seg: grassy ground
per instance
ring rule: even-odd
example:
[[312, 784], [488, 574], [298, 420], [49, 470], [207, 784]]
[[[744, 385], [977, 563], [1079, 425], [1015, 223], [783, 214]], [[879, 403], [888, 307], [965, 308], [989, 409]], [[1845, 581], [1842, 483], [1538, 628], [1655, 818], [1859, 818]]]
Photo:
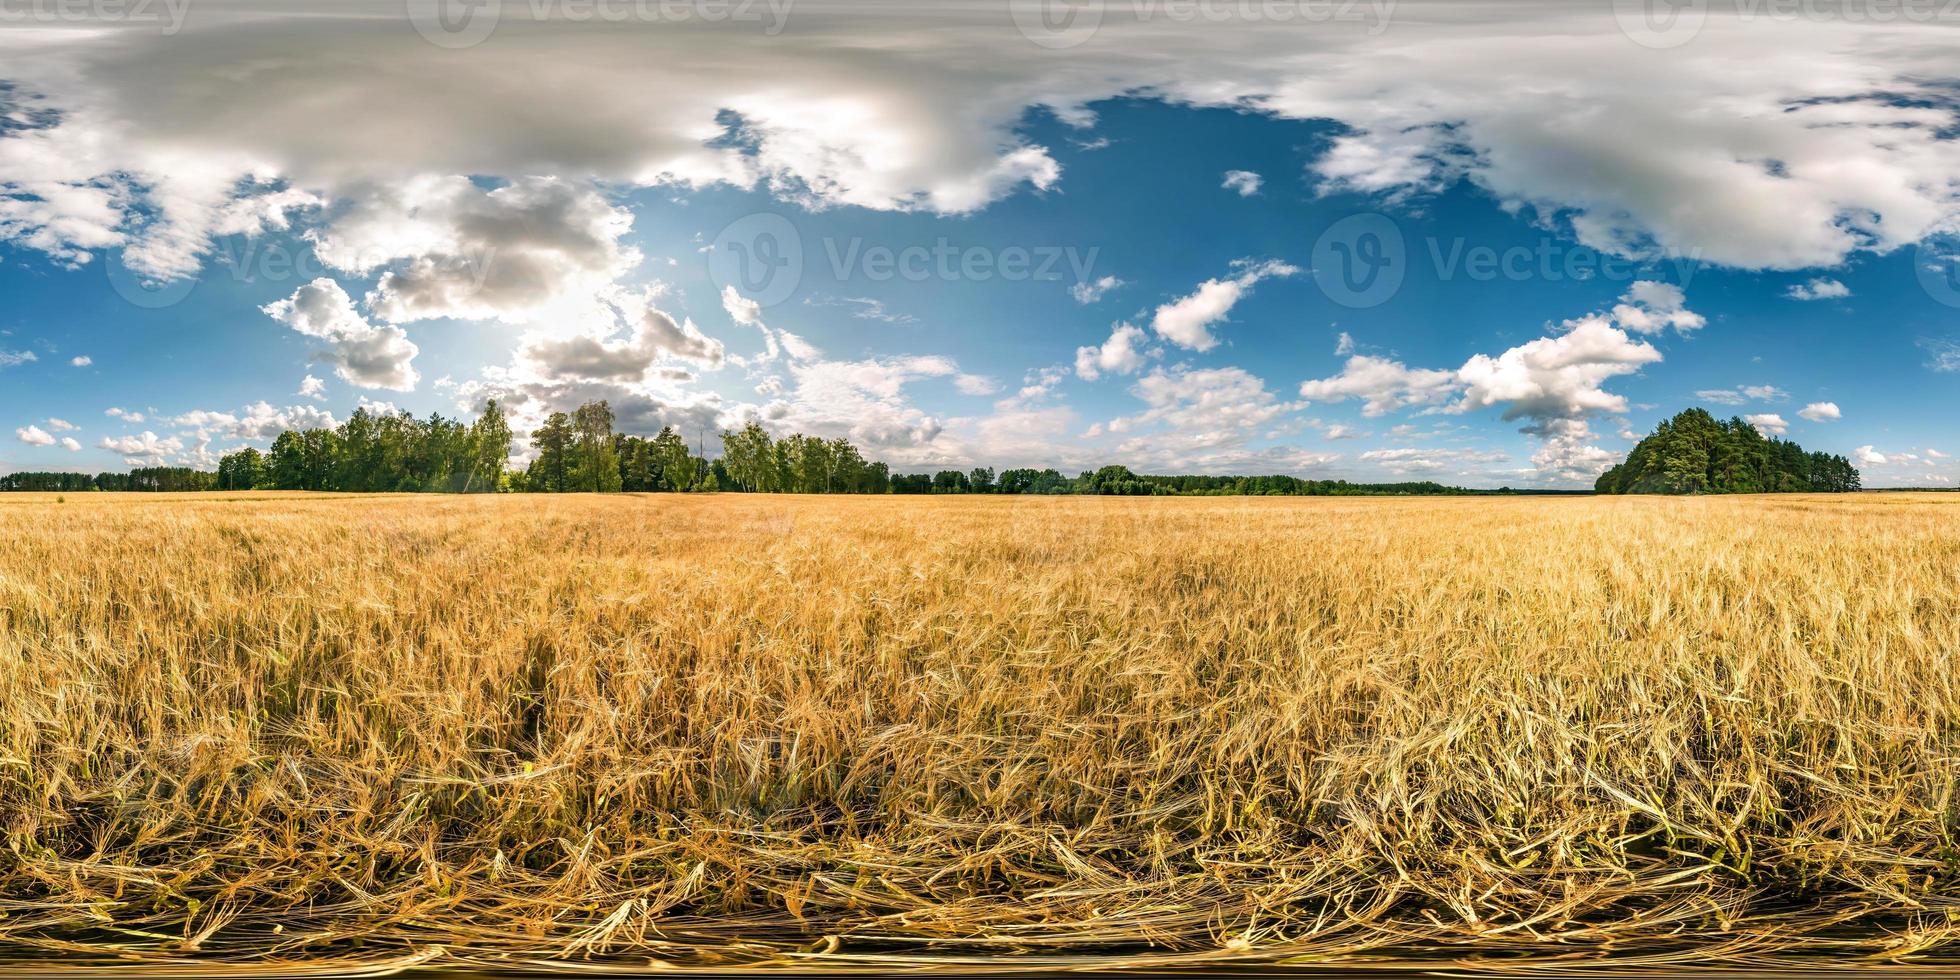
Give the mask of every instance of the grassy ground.
[[1810, 955], [1898, 964], [1960, 959], [1960, 499], [1905, 495], [1720, 499], [1126, 499], [675, 497], [381, 498], [0, 496], [0, 960], [427, 962], [462, 967], [554, 960], [695, 965], [1015, 961], [1121, 963], [1569, 957], [1743, 965]]

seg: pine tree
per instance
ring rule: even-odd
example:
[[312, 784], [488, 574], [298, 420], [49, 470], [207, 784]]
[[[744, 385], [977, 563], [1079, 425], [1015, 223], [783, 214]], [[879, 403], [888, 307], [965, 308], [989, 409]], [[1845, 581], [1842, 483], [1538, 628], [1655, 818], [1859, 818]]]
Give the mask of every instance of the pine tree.
[[1691, 409], [1659, 424], [1653, 434], [1637, 443], [1622, 463], [1609, 469], [1596, 480], [1595, 491], [1602, 494], [1653, 493], [1674, 494], [1792, 492], [1852, 492], [1861, 488], [1857, 470], [1844, 457], [1806, 452], [1795, 443], [1763, 435], [1755, 426], [1740, 418], [1719, 421], [1703, 409]]

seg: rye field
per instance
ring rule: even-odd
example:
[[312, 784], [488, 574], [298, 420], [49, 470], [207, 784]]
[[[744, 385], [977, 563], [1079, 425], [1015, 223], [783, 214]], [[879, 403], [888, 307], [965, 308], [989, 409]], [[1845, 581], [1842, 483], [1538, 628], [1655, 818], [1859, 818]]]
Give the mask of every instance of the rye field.
[[308, 969], [993, 968], [1454, 964], [1509, 968], [1860, 965], [1900, 971], [1960, 964], [1960, 497], [1880, 495], [1707, 498], [1076, 498], [652, 495], [480, 497], [83, 494], [0, 498], [0, 973], [97, 965], [120, 976], [219, 964], [249, 973]]

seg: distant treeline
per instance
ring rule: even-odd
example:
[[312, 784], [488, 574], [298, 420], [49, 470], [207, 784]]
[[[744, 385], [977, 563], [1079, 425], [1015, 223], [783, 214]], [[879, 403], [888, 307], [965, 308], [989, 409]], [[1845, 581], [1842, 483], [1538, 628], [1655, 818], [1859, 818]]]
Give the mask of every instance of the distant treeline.
[[1861, 489], [1860, 473], [1845, 457], [1806, 451], [1794, 442], [1763, 436], [1755, 426], [1738, 417], [1725, 422], [1697, 407], [1661, 423], [1652, 434], [1637, 444], [1623, 463], [1606, 471], [1596, 482], [1595, 491], [1604, 494], [1660, 494], [1822, 492], [1853, 492]]
[[0, 476], [0, 491], [176, 491], [265, 489], [359, 492], [714, 492], [902, 494], [967, 493], [1062, 495], [1482, 495], [1514, 492], [1468, 490], [1427, 481], [1371, 484], [1283, 476], [1149, 476], [1115, 464], [1069, 478], [1055, 469], [946, 469], [931, 473], [892, 473], [886, 463], [867, 460], [850, 441], [795, 434], [774, 439], [756, 421], [720, 435], [722, 455], [712, 460], [669, 427], [650, 439], [613, 432], [615, 417], [607, 402], [587, 403], [571, 413], [554, 413], [529, 436], [534, 458], [522, 471], [505, 468], [514, 435], [500, 406], [493, 399], [474, 422], [359, 409], [341, 426], [283, 432], [265, 453], [250, 447], [223, 456], [215, 473], [180, 467], [135, 469], [127, 473], [17, 473]]
[[123, 473], [107, 472], [92, 474], [73, 472], [19, 472], [0, 476], [0, 491], [59, 492], [114, 491], [140, 491], [173, 492], [212, 490], [216, 488], [217, 473], [186, 467], [142, 467]]

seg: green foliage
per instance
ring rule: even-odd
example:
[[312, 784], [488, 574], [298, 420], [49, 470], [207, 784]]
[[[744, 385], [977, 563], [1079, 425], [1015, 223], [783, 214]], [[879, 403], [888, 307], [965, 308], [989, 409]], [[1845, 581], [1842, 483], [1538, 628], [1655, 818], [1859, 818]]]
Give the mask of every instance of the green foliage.
[[886, 493], [892, 490], [888, 465], [867, 461], [856, 446], [844, 438], [828, 440], [795, 433], [774, 441], [756, 421], [751, 420], [740, 430], [722, 433], [723, 449], [717, 483], [720, 489], [750, 492], [815, 493]]
[[1737, 417], [1723, 422], [1697, 407], [1660, 423], [1654, 433], [1637, 444], [1624, 462], [1601, 474], [1594, 489], [1601, 494], [1665, 494], [1815, 492], [1852, 492], [1861, 489], [1859, 472], [1843, 456], [1807, 452], [1794, 442], [1764, 437], [1756, 427]]
[[1156, 483], [1140, 478], [1126, 467], [1119, 465], [1107, 465], [1091, 473], [1084, 473], [1078, 478], [1076, 492], [1086, 494], [1133, 496], [1144, 496], [1170, 492]]
[[352, 492], [492, 492], [498, 488], [511, 434], [501, 411], [493, 400], [473, 425], [434, 414], [422, 421], [405, 412], [384, 414], [360, 408], [339, 428], [281, 432], [265, 454], [247, 446], [221, 458], [213, 489], [331, 490]]
[[18, 472], [0, 475], [0, 491], [39, 492], [80, 492], [101, 489], [99, 482], [102, 478], [120, 476], [121, 474], [104, 474], [96, 475], [74, 472]]
[[93, 475], [77, 473], [17, 473], [0, 476], [0, 491], [34, 491], [47, 492], [99, 490], [117, 492], [140, 491], [171, 492], [200, 491], [216, 489], [217, 474], [186, 467], [139, 467], [124, 473], [102, 473]]
[[501, 407], [492, 399], [472, 424], [434, 414], [419, 420], [407, 412], [379, 413], [362, 407], [338, 428], [282, 432], [264, 455], [249, 446], [221, 457], [212, 489], [229, 490], [264, 489], [358, 492], [496, 492], [504, 487], [504, 470], [513, 436]]
[[706, 462], [692, 455], [682, 437], [670, 427], [665, 427], [652, 439], [621, 435], [612, 436], [615, 477], [612, 488], [629, 492], [678, 492], [698, 489], [706, 468]]
[[[1508, 494], [1513, 491], [1471, 491], [1430, 482], [1364, 484], [1284, 476], [1141, 475], [1114, 464], [1070, 478], [1053, 469], [944, 469], [935, 473], [895, 474], [885, 462], [868, 460], [850, 440], [791, 434], [775, 439], [756, 419], [721, 435], [721, 457], [711, 461], [670, 426], [650, 438], [614, 432], [615, 414], [603, 400], [551, 415], [527, 437], [535, 455], [523, 470], [505, 469], [514, 434], [500, 404], [489, 400], [475, 422], [358, 410], [338, 428], [282, 432], [266, 452], [247, 447], [223, 456], [215, 474], [187, 468], [144, 468], [125, 473], [16, 473], [0, 476], [0, 491], [273, 489], [354, 492], [751, 492], [825, 494], [883, 494], [982, 493], [1017, 495], [1441, 495]], [[1701, 487], [1717, 459], [1724, 480], [1741, 481], [1760, 471], [1732, 455], [1696, 456], [1686, 451], [1670, 486]], [[1806, 488], [1820, 484], [1814, 465], [1800, 482], [1779, 478], [1776, 485]]]
[[742, 429], [723, 433], [723, 463], [733, 482], [728, 488], [749, 492], [760, 492], [768, 489], [774, 475], [772, 442], [767, 433], [756, 420], [750, 419]]
[[1005, 494], [1023, 494], [1046, 495], [1065, 494], [1073, 492], [1073, 487], [1069, 480], [1056, 470], [1010, 469], [1002, 472], [995, 485], [995, 492]]
[[531, 492], [566, 492], [571, 489], [572, 464], [570, 455], [575, 437], [569, 416], [561, 411], [550, 414], [543, 426], [533, 432], [531, 446], [538, 453], [528, 468], [528, 485]]
[[221, 457], [217, 473], [216, 490], [249, 490], [259, 488], [266, 478], [266, 469], [264, 458], [256, 449], [249, 447]]
[[505, 415], [497, 402], [493, 399], [487, 401], [483, 411], [476, 422], [471, 426], [468, 439], [470, 471], [464, 486], [464, 492], [495, 492], [500, 489], [507, 462], [512, 433]]
[[622, 488], [622, 478], [612, 432], [615, 416], [606, 400], [580, 405], [570, 417], [573, 432], [570, 489], [582, 492], [619, 492]]

